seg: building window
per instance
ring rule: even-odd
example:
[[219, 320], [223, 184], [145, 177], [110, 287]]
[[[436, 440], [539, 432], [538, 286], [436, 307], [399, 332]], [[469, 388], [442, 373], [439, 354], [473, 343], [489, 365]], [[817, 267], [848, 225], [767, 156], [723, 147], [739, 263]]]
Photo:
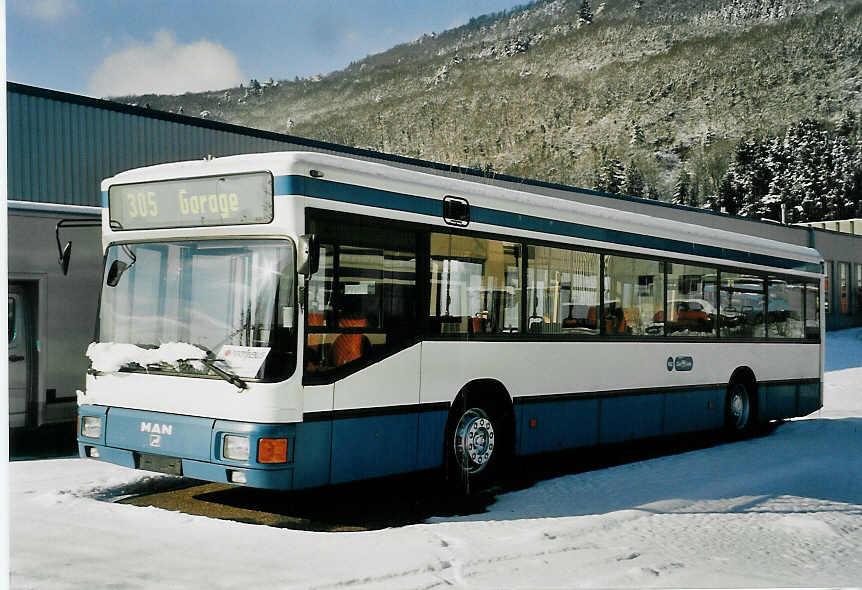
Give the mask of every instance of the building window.
[[825, 262], [826, 270], [825, 288], [824, 291], [825, 302], [824, 306], [826, 315], [830, 315], [832, 312], [832, 305], [833, 299], [832, 295], [833, 281], [833, 264], [830, 260]]
[[599, 290], [600, 254], [539, 246], [528, 246], [527, 279], [527, 301], [528, 329], [529, 333], [552, 334], [580, 334], [599, 335]]
[[854, 291], [856, 314], [862, 315], [862, 264], [856, 264], [855, 267], [855, 293]]
[[430, 242], [430, 267], [431, 273], [429, 323], [429, 331], [433, 334], [482, 334], [519, 333], [521, 312], [521, 275], [522, 253], [520, 244], [469, 236], [432, 233]]
[[608, 255], [605, 256], [603, 328], [607, 335], [663, 336], [663, 326], [664, 300], [665, 294], [663, 264], [658, 261]]
[[838, 262], [838, 281], [837, 283], [839, 299], [838, 306], [839, 313], [843, 315], [848, 315], [852, 313], [850, 305], [850, 289], [849, 264], [845, 262]]
[[761, 277], [745, 274], [726, 272], [721, 272], [720, 302], [720, 333], [722, 337], [751, 338], [763, 338], [765, 334], [765, 310], [766, 298], [764, 288], [764, 281]]
[[713, 268], [677, 263], [668, 263], [667, 282], [667, 320], [664, 325], [668, 336], [687, 336], [716, 337], [717, 305], [717, 270]]

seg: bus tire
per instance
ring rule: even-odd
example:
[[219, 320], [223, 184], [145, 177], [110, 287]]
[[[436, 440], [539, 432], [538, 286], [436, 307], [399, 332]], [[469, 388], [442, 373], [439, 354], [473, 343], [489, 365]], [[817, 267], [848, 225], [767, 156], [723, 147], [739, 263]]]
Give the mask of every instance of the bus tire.
[[732, 381], [728, 387], [725, 408], [725, 430], [732, 436], [738, 438], [744, 438], [752, 435], [756, 424], [756, 408], [755, 389], [752, 384], [743, 379]]
[[444, 462], [447, 482], [451, 490], [458, 494], [467, 495], [488, 487], [500, 474], [510, 458], [511, 450], [510, 429], [505, 418], [506, 414], [498, 405], [487, 399], [470, 399], [474, 396], [465, 395], [451, 408], [446, 430]]

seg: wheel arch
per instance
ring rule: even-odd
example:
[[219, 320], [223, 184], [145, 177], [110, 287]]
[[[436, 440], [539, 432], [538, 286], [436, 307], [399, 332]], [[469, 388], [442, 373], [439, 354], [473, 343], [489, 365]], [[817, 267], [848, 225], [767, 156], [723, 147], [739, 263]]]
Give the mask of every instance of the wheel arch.
[[450, 405], [447, 422], [455, 420], [460, 416], [459, 412], [465, 411], [468, 405], [491, 405], [501, 411], [506, 429], [507, 429], [512, 447], [508, 452], [514, 452], [515, 448], [516, 423], [513, 399], [509, 391], [501, 381], [493, 378], [477, 378], [464, 384]]
[[760, 399], [758, 383], [754, 370], [750, 367], [746, 366], [740, 366], [734, 370], [728, 382], [728, 392], [736, 383], [743, 383], [749, 388], [749, 397], [752, 408], [753, 418], [755, 422], [760, 422]]

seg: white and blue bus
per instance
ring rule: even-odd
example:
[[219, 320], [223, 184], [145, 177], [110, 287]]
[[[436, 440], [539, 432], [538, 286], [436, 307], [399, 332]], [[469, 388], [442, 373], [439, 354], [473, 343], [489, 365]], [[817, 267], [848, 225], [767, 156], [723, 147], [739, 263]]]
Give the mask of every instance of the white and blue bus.
[[742, 434], [767, 421], [809, 414], [822, 406], [823, 339], [822, 257], [813, 249], [382, 164], [319, 153], [288, 152], [238, 156], [162, 165], [125, 172], [102, 182], [105, 269], [86, 391], [79, 393], [78, 443], [81, 456], [135, 468], [263, 488], [298, 489], [442, 467], [458, 486], [485, 485], [509, 457], [721, 428]]

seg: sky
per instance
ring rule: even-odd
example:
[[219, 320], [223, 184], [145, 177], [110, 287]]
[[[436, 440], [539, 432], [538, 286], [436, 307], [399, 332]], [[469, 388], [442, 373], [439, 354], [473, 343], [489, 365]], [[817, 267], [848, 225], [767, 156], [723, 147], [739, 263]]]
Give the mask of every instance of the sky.
[[150, 93], [173, 94], [231, 87], [250, 79], [289, 79], [340, 70], [352, 62], [431, 32], [438, 32], [464, 24], [472, 17], [513, 8], [524, 0], [193, 0], [7, 0], [7, 80], [95, 97]]

